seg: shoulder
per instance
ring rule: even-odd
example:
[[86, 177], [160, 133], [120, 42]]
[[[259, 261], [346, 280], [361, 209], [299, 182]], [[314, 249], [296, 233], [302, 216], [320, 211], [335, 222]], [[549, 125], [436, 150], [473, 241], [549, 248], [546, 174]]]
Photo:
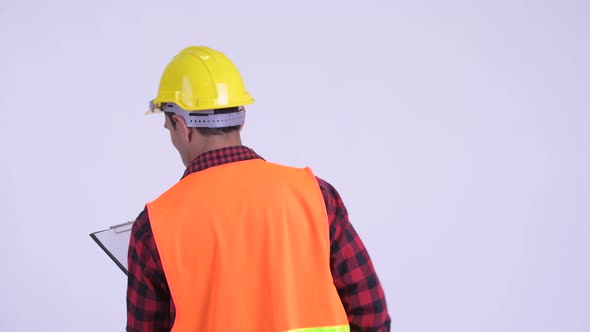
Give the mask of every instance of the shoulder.
[[132, 239], [136, 242], [145, 243], [149, 241], [153, 236], [149, 219], [149, 214], [147, 208], [148, 207], [144, 207], [143, 211], [139, 214], [133, 226], [131, 231], [131, 235]]
[[330, 210], [343, 205], [343, 203], [340, 195], [336, 189], [332, 184], [325, 180], [321, 178], [316, 176], [317, 181], [328, 210]]
[[321, 190], [323, 195], [326, 196], [331, 196], [338, 195], [338, 194], [334, 186], [325, 180], [317, 176], [316, 175], [316, 179]]

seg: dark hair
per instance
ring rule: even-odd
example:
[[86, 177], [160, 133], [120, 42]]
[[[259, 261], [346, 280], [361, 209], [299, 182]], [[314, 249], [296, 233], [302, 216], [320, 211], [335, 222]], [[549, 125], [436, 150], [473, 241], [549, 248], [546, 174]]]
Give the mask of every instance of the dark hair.
[[[195, 128], [200, 134], [204, 136], [208, 136], [221, 135], [237, 131], [242, 127], [238, 125], [236, 126], [225, 127], [219, 128]], [[240, 111], [240, 107], [232, 107], [228, 108], [214, 109], [214, 114], [224, 114], [236, 112]], [[176, 122], [173, 118], [174, 112], [165, 112], [169, 119], [174, 129], [176, 129]]]

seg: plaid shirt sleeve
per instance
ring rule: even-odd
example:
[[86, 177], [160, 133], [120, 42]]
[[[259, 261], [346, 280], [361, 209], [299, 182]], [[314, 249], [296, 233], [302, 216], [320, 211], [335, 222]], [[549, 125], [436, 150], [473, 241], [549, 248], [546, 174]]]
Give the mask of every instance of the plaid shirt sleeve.
[[318, 182], [325, 201], [329, 221], [331, 245], [330, 262], [333, 279], [349, 320], [351, 331], [367, 331], [384, 332], [390, 330], [390, 319], [387, 309], [384, 293], [365, 246], [349, 221], [347, 211], [340, 196], [333, 186], [318, 177]]
[[141, 213], [133, 224], [128, 256], [128, 277], [127, 300], [127, 332], [151, 332], [170, 331], [175, 312], [167, 282], [163, 270], [151, 228], [146, 207]]

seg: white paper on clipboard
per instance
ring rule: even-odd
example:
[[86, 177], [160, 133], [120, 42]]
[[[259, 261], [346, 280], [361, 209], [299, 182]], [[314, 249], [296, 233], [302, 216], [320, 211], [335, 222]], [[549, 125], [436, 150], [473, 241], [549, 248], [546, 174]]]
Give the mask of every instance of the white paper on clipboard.
[[127, 276], [128, 271], [127, 268], [127, 260], [131, 231], [134, 221], [112, 226], [108, 229], [96, 232], [90, 234], [91, 237], [119, 267]]

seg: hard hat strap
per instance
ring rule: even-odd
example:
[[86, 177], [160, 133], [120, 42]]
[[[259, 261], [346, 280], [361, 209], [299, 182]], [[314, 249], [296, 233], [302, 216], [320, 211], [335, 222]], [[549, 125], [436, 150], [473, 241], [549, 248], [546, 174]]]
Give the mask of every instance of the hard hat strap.
[[239, 107], [239, 111], [230, 113], [216, 114], [214, 110], [206, 110], [189, 112], [182, 109], [177, 105], [173, 103], [162, 103], [162, 111], [167, 112], [171, 112], [182, 117], [185, 120], [187, 127], [198, 128], [221, 128], [242, 125], [245, 120], [245, 113], [242, 106]]

